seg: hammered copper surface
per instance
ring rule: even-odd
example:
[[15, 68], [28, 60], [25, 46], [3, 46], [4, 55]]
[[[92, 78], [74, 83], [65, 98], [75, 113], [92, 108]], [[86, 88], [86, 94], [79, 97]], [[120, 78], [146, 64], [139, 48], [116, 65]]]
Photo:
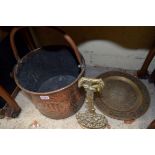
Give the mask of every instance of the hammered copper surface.
[[68, 117], [76, 113], [81, 107], [84, 102], [84, 94], [83, 90], [78, 88], [77, 85], [77, 83], [73, 84], [75, 85], [72, 85], [66, 89], [53, 93], [46, 94], [42, 94], [43, 96], [47, 96], [50, 98], [46, 100], [42, 100], [40, 97], [41, 95], [34, 94], [30, 94], [32, 99], [33, 103], [38, 110], [43, 114], [48, 117], [55, 119], [60, 119]]
[[146, 87], [145, 86], [142, 82], [135, 77], [129, 74], [121, 72], [116, 71], [112, 71], [100, 75], [98, 78], [102, 78], [103, 82], [104, 80], [105, 85], [101, 93], [97, 95], [95, 99], [95, 103], [99, 110], [101, 110], [104, 114], [116, 119], [125, 120], [135, 119], [139, 117], [145, 113], [148, 108], [150, 101], [150, 97]]
[[[62, 119], [70, 116], [77, 112], [82, 105], [84, 100], [84, 94], [83, 90], [78, 88], [78, 80], [84, 75], [85, 69], [85, 62], [72, 38], [62, 30], [56, 27], [49, 27], [61, 33], [63, 37], [67, 42], [67, 46], [61, 45], [57, 45], [53, 46], [53, 45], [35, 49], [20, 59], [15, 42], [15, 35], [22, 27], [19, 28], [14, 28], [11, 32], [10, 37], [10, 41], [14, 56], [17, 60], [17, 64], [14, 69], [14, 78], [16, 83], [18, 87], [24, 91], [32, 99], [33, 103], [40, 112], [46, 116], [55, 119]], [[70, 75], [75, 77], [75, 80], [66, 85], [65, 86], [55, 90], [44, 91], [40, 91], [39, 88], [42, 84], [42, 82], [59, 75]], [[37, 83], [34, 87], [32, 86]], [[37, 75], [36, 73], [37, 70]]]
[[[33, 92], [26, 89], [22, 87], [19, 83], [17, 77], [16, 79], [16, 74], [18, 66], [18, 64], [15, 68], [14, 72], [15, 80], [17, 84], [24, 92], [29, 95], [31, 99], [36, 108], [44, 115], [53, 119], [61, 119], [66, 118], [76, 113], [80, 108], [84, 102], [85, 95], [83, 89], [78, 88], [78, 80], [82, 77], [84, 76], [85, 68], [85, 67], [81, 69], [81, 71], [79, 75], [74, 82], [73, 82], [65, 87], [62, 88], [54, 91], [44, 92], [45, 93], [39, 92]], [[85, 65], [83, 57], [81, 57], [83, 64], [84, 65]]]

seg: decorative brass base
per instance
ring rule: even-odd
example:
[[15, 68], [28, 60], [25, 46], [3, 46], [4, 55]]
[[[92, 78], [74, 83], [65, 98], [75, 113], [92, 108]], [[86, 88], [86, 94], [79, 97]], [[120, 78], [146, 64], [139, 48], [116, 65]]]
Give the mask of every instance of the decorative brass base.
[[79, 87], [84, 87], [84, 88], [86, 92], [85, 104], [87, 105], [87, 111], [83, 113], [78, 113], [76, 116], [78, 123], [83, 127], [91, 129], [96, 129], [105, 128], [108, 124], [108, 122], [106, 118], [102, 114], [98, 114], [95, 112], [94, 101], [94, 93], [96, 92], [100, 93], [104, 85], [104, 81], [103, 83], [102, 79], [95, 79], [82, 77], [79, 81], [78, 84]]
[[94, 113], [94, 114], [87, 112], [83, 113], [78, 113], [76, 116], [78, 122], [82, 127], [92, 129], [97, 129], [106, 128], [106, 127], [108, 124], [108, 122], [106, 118], [101, 114]]

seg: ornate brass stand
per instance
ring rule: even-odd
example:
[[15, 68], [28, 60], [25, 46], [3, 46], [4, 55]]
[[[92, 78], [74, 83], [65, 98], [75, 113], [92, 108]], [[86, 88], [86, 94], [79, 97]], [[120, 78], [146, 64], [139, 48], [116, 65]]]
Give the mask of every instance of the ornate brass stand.
[[94, 93], [97, 92], [99, 93], [102, 89], [104, 85], [104, 81], [103, 83], [102, 79], [96, 79], [86, 78], [84, 77], [80, 79], [78, 85], [80, 87], [84, 87], [85, 91], [86, 91], [86, 95], [85, 102], [88, 107], [88, 110], [86, 112], [82, 113], [78, 113], [76, 116], [78, 123], [83, 127], [93, 129], [105, 128], [108, 124], [108, 122], [104, 115], [100, 114], [98, 114], [95, 112], [94, 101]]

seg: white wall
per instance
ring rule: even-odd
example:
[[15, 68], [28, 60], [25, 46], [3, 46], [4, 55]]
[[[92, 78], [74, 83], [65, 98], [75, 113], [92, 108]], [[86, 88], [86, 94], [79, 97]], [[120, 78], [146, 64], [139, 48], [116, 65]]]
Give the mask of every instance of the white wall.
[[[103, 40], [92, 40], [94, 41], [89, 41], [79, 45], [78, 47], [80, 51], [83, 55], [86, 61], [86, 65], [87, 64], [91, 66], [98, 66], [113, 67], [127, 69], [135, 70], [140, 69], [148, 53], [148, 49], [128, 49], [120, 46], [112, 42], [107, 41]], [[149, 68], [149, 71], [152, 71], [155, 67], [155, 59], [154, 59], [151, 64]]]

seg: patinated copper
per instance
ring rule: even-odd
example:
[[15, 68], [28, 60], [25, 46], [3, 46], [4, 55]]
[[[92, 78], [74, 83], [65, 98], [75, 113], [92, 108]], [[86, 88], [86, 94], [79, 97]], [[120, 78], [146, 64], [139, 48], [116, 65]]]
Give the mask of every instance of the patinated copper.
[[[74, 114], [79, 110], [82, 105], [84, 101], [84, 95], [83, 90], [78, 88], [77, 85], [77, 80], [76, 82], [72, 84], [68, 87], [64, 89], [46, 94], [30, 94], [31, 97], [33, 102], [38, 110], [43, 114], [51, 118], [58, 119], [60, 119], [68, 117]], [[44, 97], [46, 98], [48, 95], [49, 99], [40, 99]]]
[[[67, 86], [63, 88], [53, 91], [42, 93], [30, 91], [22, 87], [18, 81], [17, 76], [16, 78], [16, 73], [19, 66], [18, 67], [18, 63], [14, 71], [14, 76], [16, 84], [28, 95], [37, 109], [43, 114], [48, 117], [55, 119], [60, 119], [68, 117], [76, 113], [80, 108], [84, 102], [84, 90], [79, 88], [78, 87], [78, 81], [84, 74], [85, 69], [83, 68], [77, 79], [74, 82]], [[83, 63], [84, 63], [84, 59], [82, 58]]]
[[58, 29], [58, 32], [62, 33], [65, 39], [69, 44], [75, 54], [81, 70], [78, 76], [73, 82], [66, 86], [60, 89], [46, 92], [37, 92], [26, 89], [21, 85], [18, 79], [17, 74], [18, 70], [26, 59], [25, 58], [31, 57], [31, 53], [37, 52], [38, 49], [32, 51], [25, 56], [21, 59], [19, 57], [15, 43], [14, 38], [16, 33], [20, 28], [16, 28], [11, 32], [10, 39], [12, 48], [16, 59], [17, 59], [18, 63], [15, 68], [14, 71], [14, 77], [15, 81], [19, 88], [23, 90], [25, 93], [29, 95], [32, 100], [33, 103], [38, 110], [43, 114], [48, 117], [55, 119], [62, 119], [70, 116], [74, 114], [79, 110], [82, 105], [84, 100], [84, 96], [83, 89], [79, 89], [78, 86], [78, 81], [83, 75], [84, 77], [85, 67], [85, 63], [83, 58], [80, 54], [74, 42], [69, 35], [64, 32], [61, 30], [56, 28], [57, 31]]

